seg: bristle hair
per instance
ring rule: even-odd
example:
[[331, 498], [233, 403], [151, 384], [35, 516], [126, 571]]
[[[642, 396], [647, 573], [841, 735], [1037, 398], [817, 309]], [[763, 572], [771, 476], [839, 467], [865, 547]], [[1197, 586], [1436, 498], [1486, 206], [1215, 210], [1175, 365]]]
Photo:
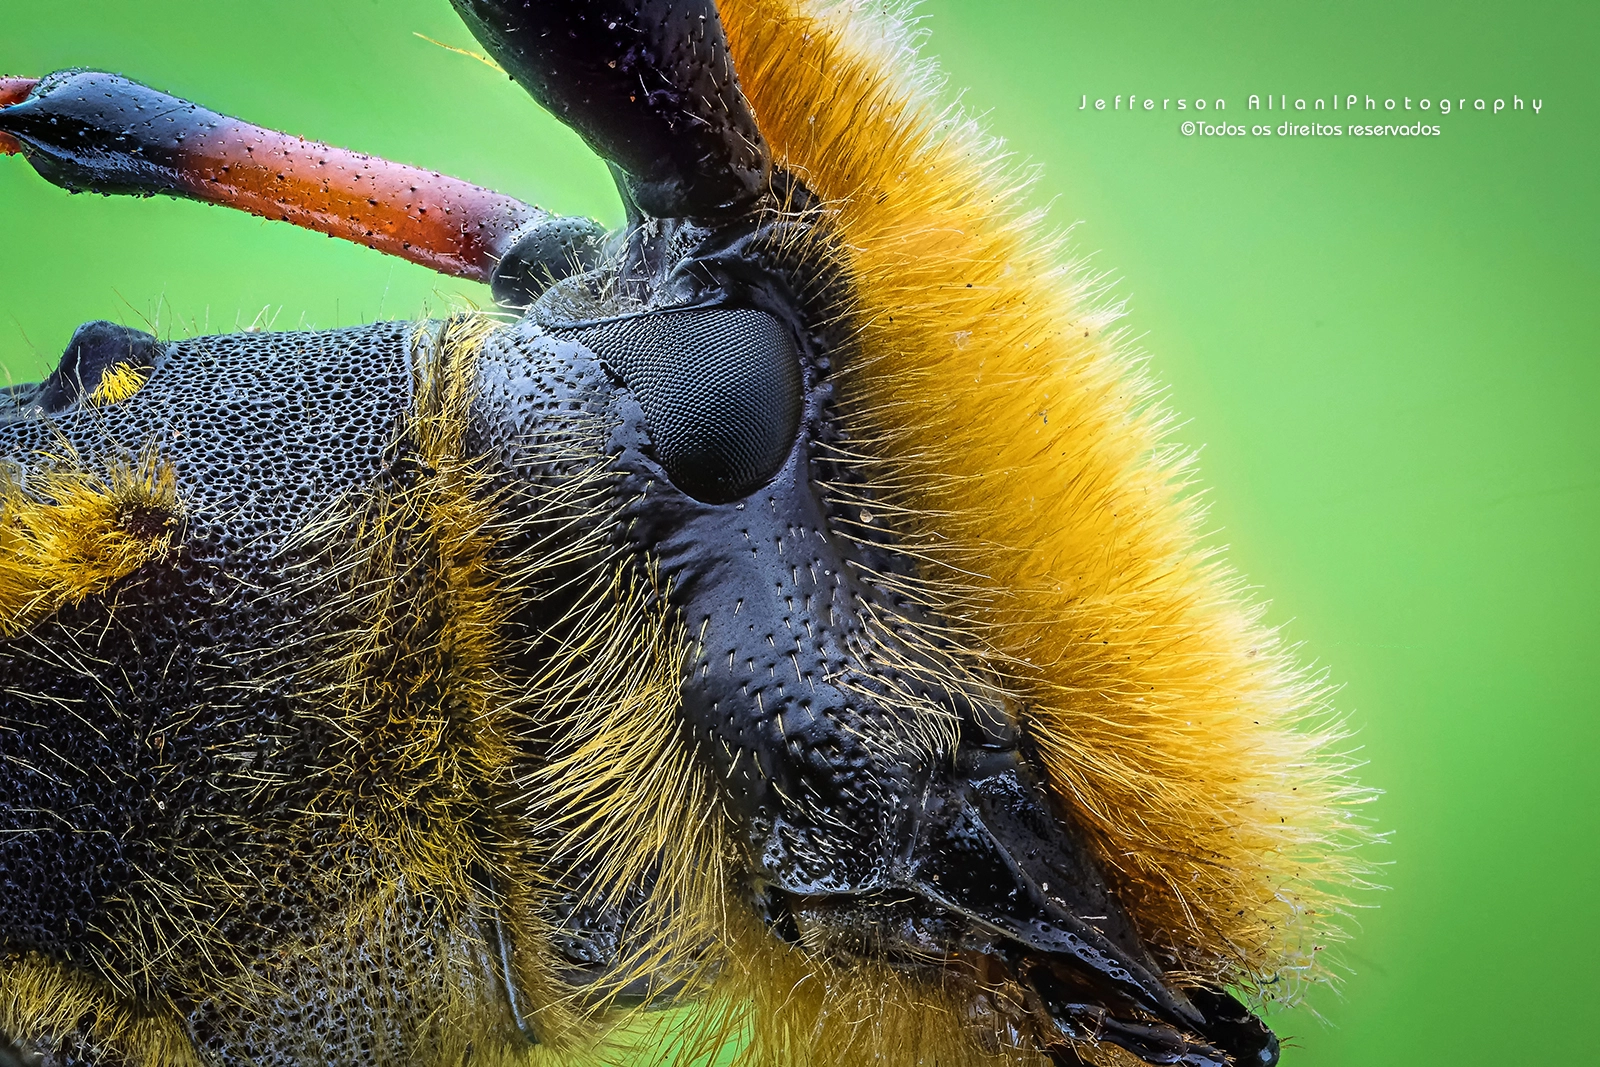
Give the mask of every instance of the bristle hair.
[[136, 394], [146, 384], [151, 370], [126, 363], [117, 363], [104, 371], [94, 389], [83, 400], [88, 407], [102, 407], [121, 403]]
[[868, 497], [929, 557], [927, 597], [979, 636], [1026, 701], [1026, 723], [1057, 793], [1084, 825], [1142, 933], [1177, 981], [1239, 985], [1281, 999], [1327, 972], [1320, 958], [1361, 869], [1349, 850], [1366, 835], [1351, 806], [1367, 797], [1350, 779], [1318, 680], [1301, 670], [1202, 539], [1191, 455], [1174, 446], [1153, 386], [1109, 329], [1117, 313], [1024, 204], [1025, 184], [999, 145], [958, 110], [940, 105], [935, 71], [918, 57], [905, 13], [862, 3], [828, 5], [794, 0], [726, 0], [720, 6], [742, 85], [777, 159], [825, 201], [830, 231], [847, 258], [859, 355], [838, 386], [844, 418], [870, 477]]
[[89, 1063], [102, 1056], [131, 1067], [200, 1067], [201, 1061], [173, 1006], [115, 994], [86, 973], [34, 954], [0, 961], [0, 1035], [26, 1035], [35, 1040], [48, 1040], [67, 1057], [81, 1057]]
[[596, 571], [597, 586], [561, 629], [569, 635], [529, 694], [529, 735], [544, 740], [546, 759], [526, 779], [527, 815], [540, 842], [551, 895], [570, 894], [581, 903], [624, 908], [627, 934], [608, 974], [574, 997], [588, 1012], [603, 1015], [626, 986], [642, 978], [658, 995], [671, 988], [678, 997], [694, 997], [716, 979], [735, 857], [728, 838], [729, 818], [717, 800], [678, 717], [685, 638], [681, 623], [665, 608], [665, 592], [652, 572], [613, 560]]
[[98, 471], [88, 460], [73, 453], [37, 457], [25, 484], [0, 461], [0, 637], [18, 635], [58, 609], [107, 593], [118, 580], [169, 552], [182, 521], [174, 468], [151, 448], [135, 458], [111, 456]]
[[301, 529], [290, 549], [315, 542], [330, 546], [333, 555], [314, 553], [297, 569], [306, 582], [332, 585], [309, 631], [322, 637], [307, 647], [306, 661], [321, 685], [303, 686], [301, 700], [331, 723], [342, 759], [332, 777], [362, 795], [366, 803], [350, 805], [349, 817], [362, 825], [358, 835], [422, 885], [450, 885], [457, 896], [471, 892], [472, 871], [493, 866], [491, 827], [483, 825], [484, 784], [507, 780], [511, 755], [503, 720], [512, 698], [502, 674], [499, 635], [510, 609], [489, 558], [501, 509], [481, 468], [464, 448], [479, 347], [494, 323], [480, 316], [462, 316], [417, 333], [415, 406], [393, 449], [390, 471], [370, 488]]

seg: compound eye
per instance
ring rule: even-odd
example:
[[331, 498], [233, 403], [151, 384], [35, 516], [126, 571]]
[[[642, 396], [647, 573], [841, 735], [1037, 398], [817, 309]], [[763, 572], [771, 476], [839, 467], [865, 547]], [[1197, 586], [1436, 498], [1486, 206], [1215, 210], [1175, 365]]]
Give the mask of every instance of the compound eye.
[[799, 355], [792, 333], [774, 317], [760, 311], [739, 309], [671, 312], [648, 315], [585, 329], [578, 338], [612, 367], [638, 399], [660, 463], [678, 488], [703, 502], [724, 503], [744, 497], [762, 486], [783, 466], [795, 441], [802, 409], [802, 379]]

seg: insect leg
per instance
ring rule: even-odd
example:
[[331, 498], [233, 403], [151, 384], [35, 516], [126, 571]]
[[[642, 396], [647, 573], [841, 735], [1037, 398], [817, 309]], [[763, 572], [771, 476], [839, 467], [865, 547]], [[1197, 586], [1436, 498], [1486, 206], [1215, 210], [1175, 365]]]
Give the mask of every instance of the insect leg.
[[603, 231], [588, 219], [561, 219], [517, 200], [447, 176], [266, 129], [230, 118], [116, 75], [89, 71], [64, 71], [39, 80], [0, 78], [0, 152], [20, 152], [45, 179], [68, 190], [133, 195], [163, 194], [232, 207], [362, 244], [450, 275], [491, 283], [507, 303], [526, 303], [527, 291], [596, 261]]
[[542, 1043], [527, 1011], [528, 999], [523, 991], [515, 969], [514, 952], [510, 934], [503, 921], [498, 907], [490, 907], [490, 928], [494, 941], [490, 948], [494, 955], [492, 964], [503, 991], [511, 1018], [518, 1031], [531, 1046]]

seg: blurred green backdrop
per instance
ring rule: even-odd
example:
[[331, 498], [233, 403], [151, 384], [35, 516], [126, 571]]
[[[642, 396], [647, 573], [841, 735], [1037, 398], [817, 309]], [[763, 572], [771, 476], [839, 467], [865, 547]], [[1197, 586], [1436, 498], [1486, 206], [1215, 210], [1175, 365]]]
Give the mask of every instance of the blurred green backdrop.
[[[1597, 8], [1573, 3], [1382, 4], [1091, 5], [1050, 0], [926, 0], [918, 10], [954, 87], [1042, 174], [1033, 194], [1113, 278], [1193, 445], [1203, 445], [1214, 522], [1234, 561], [1273, 601], [1272, 615], [1337, 682], [1382, 799], [1371, 812], [1392, 839], [1376, 852], [1387, 888], [1359, 916], [1344, 989], [1275, 1019], [1291, 1066], [1593, 1062], [1600, 774], [1596, 773], [1597, 504], [1600, 500], [1596, 286], [1600, 279], [1600, 212], [1596, 212]], [[188, 0], [5, 0], [0, 6], [0, 72], [36, 75], [69, 65], [103, 66], [259, 123], [456, 174], [558, 211], [621, 220], [601, 163], [493, 70], [415, 37], [472, 45], [445, 0], [297, 0], [225, 5]], [[0, 365], [17, 381], [43, 374], [80, 321], [106, 317], [178, 337], [250, 325], [332, 327], [442, 308], [454, 293], [487, 303], [485, 290], [291, 228], [184, 202], [67, 198], [15, 159], [0, 161]], [[1434, 119], [1442, 134], [1428, 139], [1184, 137], [1161, 99], [1225, 97], [1232, 122], [1284, 118], [1244, 110], [1250, 95], [1468, 98], [1469, 110]], [[1477, 113], [1470, 102], [1515, 94], [1543, 109]], [[1129, 93], [1158, 100], [1154, 113], [1110, 108]]]

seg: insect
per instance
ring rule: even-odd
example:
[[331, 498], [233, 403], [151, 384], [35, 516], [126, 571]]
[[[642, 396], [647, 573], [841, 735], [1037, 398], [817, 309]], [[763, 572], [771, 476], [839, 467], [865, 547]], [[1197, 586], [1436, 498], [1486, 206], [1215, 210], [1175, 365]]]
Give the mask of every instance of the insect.
[[82, 326], [48, 379], [4, 394], [0, 436], [0, 1060], [29, 1064], [542, 1063], [624, 1056], [630, 1040], [693, 1063], [732, 1047], [745, 1063], [1274, 1064], [1279, 1042], [1244, 1002], [1285, 997], [1320, 974], [1359, 832], [1333, 731], [1303, 721], [1317, 694], [1200, 546], [1186, 460], [1162, 439], [1163, 417], [1075, 278], [1019, 207], [993, 142], [935, 102], [904, 25], [889, 14], [789, 0], [452, 0], [491, 57], [610, 163], [629, 214], [616, 234], [441, 176], [261, 130], [107, 73], [0, 80], [0, 144], [65, 189], [198, 198], [309, 226], [489, 284], [508, 316], [167, 342], [106, 322]]

